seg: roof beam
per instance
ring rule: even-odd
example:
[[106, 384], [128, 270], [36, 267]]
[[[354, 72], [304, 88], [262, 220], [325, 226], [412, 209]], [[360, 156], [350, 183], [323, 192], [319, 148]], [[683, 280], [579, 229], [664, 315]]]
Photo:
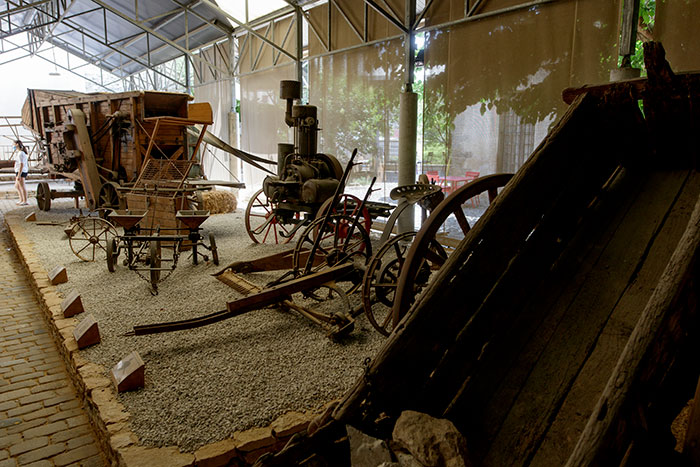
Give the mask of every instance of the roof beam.
[[70, 0], [70, 2], [65, 8], [56, 21], [49, 29], [46, 34], [44, 34], [40, 42], [34, 47], [34, 53], [41, 49], [41, 48], [48, 38], [52, 37], [54, 31], [57, 26], [62, 23], [66, 16], [66, 15], [75, 2], [75, 0]]
[[237, 19], [210, 0], [202, 0], [202, 2], [211, 8], [224, 15], [239, 26], [280, 52], [286, 55], [293, 60], [297, 60], [297, 57], [290, 53], [286, 50], [260, 34], [247, 24]]
[[[203, 59], [194, 54], [189, 50], [164, 36], [160, 34], [154, 29], [147, 26], [141, 21], [136, 20], [130, 17], [126, 14], [101, 0], [90, 0], [94, 3], [101, 6], [106, 10], [112, 13], [126, 21], [140, 28], [166, 44], [187, 55], [196, 61], [203, 61]], [[204, 2], [209, 3], [208, 0], [203, 0]], [[206, 65], [211, 65], [207, 63]]]

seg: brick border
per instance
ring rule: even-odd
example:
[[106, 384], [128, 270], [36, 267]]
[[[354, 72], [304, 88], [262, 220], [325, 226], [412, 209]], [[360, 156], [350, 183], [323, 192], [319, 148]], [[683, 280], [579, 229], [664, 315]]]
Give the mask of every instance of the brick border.
[[75, 318], [64, 318], [61, 303], [64, 297], [48, 279], [48, 275], [34, 251], [34, 243], [27, 237], [23, 224], [25, 219], [16, 213], [5, 213], [5, 223], [12, 243], [27, 274], [28, 279], [39, 302], [51, 334], [56, 342], [74, 384], [88, 408], [88, 414], [104, 453], [112, 464], [126, 467], [151, 466], [184, 467], [189, 466], [212, 467], [231, 465], [251, 465], [264, 453], [280, 451], [294, 434], [304, 431], [310, 423], [336, 401], [331, 402], [316, 412], [289, 412], [281, 416], [269, 426], [235, 432], [232, 438], [206, 445], [191, 453], [183, 453], [175, 446], [156, 448], [140, 446], [138, 437], [129, 429], [129, 414], [118, 399], [107, 369], [86, 359], [79, 354], [73, 331], [79, 320]]

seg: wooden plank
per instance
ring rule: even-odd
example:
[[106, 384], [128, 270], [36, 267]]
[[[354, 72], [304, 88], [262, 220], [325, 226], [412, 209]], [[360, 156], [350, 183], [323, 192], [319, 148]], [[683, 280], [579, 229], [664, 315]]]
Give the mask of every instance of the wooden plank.
[[[638, 411], [640, 407], [628, 398], [643, 389], [650, 390], [657, 384], [675, 355], [671, 346], [654, 346], [668, 339], [667, 344], [678, 344], [672, 341], [681, 338], [685, 333], [683, 328], [689, 321], [697, 318], [697, 287], [697, 271], [700, 264], [700, 199], [694, 208], [687, 227], [644, 310], [590, 418], [572, 454], [567, 461], [567, 466], [590, 465], [596, 462], [602, 453], [602, 447], [611, 436], [624, 437], [624, 428], [616, 422], [626, 419], [620, 415], [625, 403], [629, 401], [631, 411]], [[691, 296], [686, 302], [681, 298], [688, 292]], [[643, 405], [648, 403], [644, 400], [640, 400]]]
[[[635, 279], [641, 262], [645, 261], [649, 244], [686, 181], [687, 171], [666, 173], [654, 173], [620, 225], [616, 227], [612, 236], [604, 239], [605, 246], [593, 269], [579, 282], [572, 284], [576, 291], [573, 301], [559, 304], [552, 312], [553, 322], [544, 330], [538, 330], [533, 339], [537, 347], [541, 341], [547, 342], [537, 359], [524, 363], [528, 374], [496, 436], [484, 461], [484, 465], [523, 465], [534, 452], [574, 381], [596, 344], [601, 333], [631, 281]], [[508, 391], [513, 383], [507, 378], [502, 384]], [[633, 316], [626, 319], [633, 321], [641, 309], [632, 309]]]
[[700, 194], [700, 174], [694, 173], [690, 177], [678, 199], [655, 237], [641, 266], [622, 297], [617, 304], [610, 320], [601, 334], [593, 351], [579, 374], [549, 430], [531, 465], [548, 466], [555, 458], [558, 465], [563, 465], [573, 450], [575, 443], [583, 429], [631, 333], [639, 318], [640, 313], [646, 304], [687, 225], [688, 216]]

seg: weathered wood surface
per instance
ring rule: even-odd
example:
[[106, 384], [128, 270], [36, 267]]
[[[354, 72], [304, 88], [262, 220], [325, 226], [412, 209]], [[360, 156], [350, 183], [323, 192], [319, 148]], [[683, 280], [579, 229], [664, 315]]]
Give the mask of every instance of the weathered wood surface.
[[[663, 204], [663, 192], [672, 191], [671, 186], [662, 187], [658, 175], [650, 180], [637, 202], [637, 223], [652, 224], [655, 229], [648, 246], [631, 276], [628, 284], [617, 302], [590, 355], [574, 381], [531, 464], [545, 466], [555, 460], [562, 466], [568, 458], [610, 375], [640, 315], [687, 226], [688, 214], [700, 196], [700, 174], [693, 172], [685, 181], [678, 197], [667, 214], [658, 212], [658, 207]], [[645, 205], [644, 198], [650, 191], [659, 197]], [[652, 212], [652, 208], [657, 208], [657, 213]], [[627, 216], [635, 216], [634, 211]], [[666, 174], [671, 178], [675, 174]], [[665, 218], [658, 218], [659, 213]]]
[[695, 393], [691, 413], [688, 420], [688, 425], [685, 438], [683, 452], [686, 457], [691, 463], [691, 465], [700, 465], [700, 380], [699, 378]]
[[[629, 414], [624, 415], [625, 411], [642, 415], [650, 401], [641, 398], [636, 404], [632, 394], [650, 393], [662, 382], [666, 371], [673, 361], [678, 343], [685, 336], [684, 325], [697, 319], [697, 275], [700, 263], [700, 199], [695, 206], [687, 228], [679, 242], [628, 341], [622, 354], [601, 395], [573, 452], [567, 462], [567, 466], [593, 465], [601, 462], [601, 456], [606, 454], [605, 463], [614, 462], [610, 452], [601, 452], [611, 442], [611, 438], [624, 439]], [[625, 453], [617, 451], [619, 458]]]
[[[423, 409], [427, 406], [435, 406], [435, 402], [423, 398], [423, 386], [455, 338], [502, 276], [511, 261], [526, 244], [531, 234], [562, 197], [573, 197], [575, 192], [590, 193], [599, 189], [612, 173], [617, 163], [617, 155], [623, 151], [622, 141], [618, 137], [618, 133], [639, 134], [641, 118], [633, 101], [624, 98], [605, 102], [590, 96], [582, 96], [571, 108], [470, 232], [408, 315], [390, 337], [365, 376], [345, 398], [334, 416], [371, 428], [372, 423], [380, 411], [391, 415], [407, 408]], [[497, 324], [499, 319], [492, 319], [491, 324]]]

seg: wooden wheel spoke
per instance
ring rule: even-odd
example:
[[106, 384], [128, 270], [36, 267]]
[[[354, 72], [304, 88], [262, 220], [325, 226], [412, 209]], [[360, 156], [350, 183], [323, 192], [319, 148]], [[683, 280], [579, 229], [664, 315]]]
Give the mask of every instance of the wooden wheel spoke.
[[436, 252], [431, 249], [429, 249], [425, 251], [425, 259], [434, 264], [441, 266], [445, 263], [446, 259], [447, 258], [440, 255]]
[[462, 230], [463, 234], [467, 235], [467, 233], [471, 228], [467, 219], [465, 215], [460, 206], [454, 213], [455, 216], [459, 225]]

